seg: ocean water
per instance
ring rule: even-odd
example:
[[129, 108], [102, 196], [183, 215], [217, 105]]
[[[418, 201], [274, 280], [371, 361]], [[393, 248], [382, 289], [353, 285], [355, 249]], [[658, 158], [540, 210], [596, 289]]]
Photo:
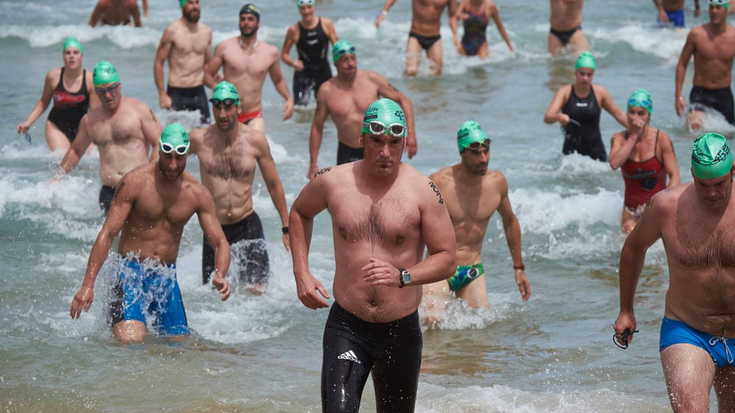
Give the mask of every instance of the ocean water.
[[[649, 251], [639, 285], [636, 306], [640, 332], [627, 352], [620, 350], [610, 342], [618, 309], [618, 258], [624, 239], [619, 230], [624, 185], [619, 172], [581, 156], [561, 156], [562, 137], [558, 125], [545, 125], [541, 119], [557, 87], [573, 81], [573, 56], [547, 56], [548, 2], [496, 0], [516, 51], [510, 54], [494, 26], [489, 27], [490, 60], [457, 57], [448, 26], [442, 28], [445, 64], [443, 77], [431, 77], [425, 60], [416, 79], [402, 76], [405, 42], [410, 25], [410, 1], [399, 1], [379, 31], [371, 24], [383, 1], [325, 0], [317, 4], [317, 13], [334, 19], [339, 36], [356, 44], [359, 69], [379, 71], [414, 101], [420, 153], [409, 163], [427, 175], [458, 160], [454, 136], [459, 125], [470, 118], [481, 122], [492, 138], [490, 169], [500, 169], [509, 180], [511, 201], [522, 226], [524, 259], [534, 295], [524, 304], [517, 291], [500, 219], [492, 219], [483, 250], [491, 308], [476, 311], [453, 299], [438, 328], [425, 330], [417, 412], [665, 412], [670, 410], [658, 354], [658, 335], [668, 281], [666, 259], [660, 242]], [[95, 304], [79, 321], [69, 319], [69, 305], [82, 280], [89, 252], [103, 221], [98, 208], [98, 155], [89, 155], [58, 185], [47, 185], [63, 154], [48, 152], [43, 131], [45, 116], [34, 124], [31, 146], [15, 133], [15, 125], [24, 120], [39, 97], [45, 72], [60, 65], [63, 38], [74, 35], [84, 43], [86, 69], [103, 59], [113, 61], [121, 76], [124, 94], [146, 101], [166, 121], [194, 122], [192, 116], [160, 111], [152, 74], [154, 50], [165, 26], [180, 15], [176, 0], [154, 1], [143, 29], [121, 27], [89, 28], [86, 24], [95, 0], [4, 0], [0, 2], [0, 126], [0, 269], [0, 412], [319, 412], [320, 404], [321, 339], [327, 312], [307, 310], [297, 299], [290, 258], [280, 242], [280, 221], [261, 179], [255, 182], [254, 203], [264, 224], [273, 273], [267, 294], [255, 298], [239, 289], [223, 304], [210, 287], [200, 285], [201, 231], [195, 219], [186, 227], [178, 263], [178, 277], [194, 337], [180, 344], [154, 338], [142, 346], [117, 345], [105, 323], [104, 298], [113, 270], [109, 267], [98, 276]], [[599, 58], [595, 82], [607, 87], [621, 108], [633, 89], [648, 88], [654, 99], [653, 125], [672, 135], [684, 183], [689, 181], [692, 134], [674, 112], [674, 70], [688, 31], [657, 28], [652, 3], [638, 0], [587, 0], [583, 14], [585, 35]], [[264, 89], [264, 110], [269, 140], [290, 205], [306, 182], [308, 135], [314, 106], [298, 110], [289, 121], [281, 122], [281, 99], [268, 80]], [[287, 26], [300, 18], [291, 0], [260, 1], [262, 13], [261, 40], [281, 46]], [[310, 262], [314, 273], [331, 292], [334, 265], [329, 217], [323, 213], [316, 222]], [[237, 34], [239, 3], [203, 0], [202, 21], [214, 29], [214, 44]], [[336, 158], [336, 133], [327, 121], [319, 165], [332, 165]], [[600, 123], [605, 141], [621, 127], [606, 113]], [[731, 134], [735, 131], [716, 116], [707, 117], [708, 128]], [[363, 396], [362, 411], [374, 411], [374, 393], [369, 382]], [[706, 15], [696, 20], [688, 10], [688, 27], [706, 22]], [[198, 161], [192, 158], [186, 168], [198, 176]], [[281, 65], [290, 87], [292, 69]], [[684, 85], [687, 94], [691, 84], [691, 67]]]

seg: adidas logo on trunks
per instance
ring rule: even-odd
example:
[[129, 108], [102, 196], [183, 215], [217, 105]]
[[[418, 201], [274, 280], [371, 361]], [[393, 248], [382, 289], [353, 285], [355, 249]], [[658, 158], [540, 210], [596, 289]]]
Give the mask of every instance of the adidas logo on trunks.
[[355, 362], [359, 364], [361, 364], [361, 363], [352, 350], [350, 350], [338, 356], [337, 358], [343, 360], [347, 360]]

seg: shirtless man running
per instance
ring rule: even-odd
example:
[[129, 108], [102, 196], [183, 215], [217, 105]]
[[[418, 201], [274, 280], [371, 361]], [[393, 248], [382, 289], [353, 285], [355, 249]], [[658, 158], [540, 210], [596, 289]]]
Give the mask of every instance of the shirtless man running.
[[[282, 184], [264, 134], [238, 122], [239, 108], [239, 93], [232, 83], [223, 80], [213, 91], [212, 101], [215, 124], [206, 128], [191, 131], [191, 153], [199, 157], [202, 182], [214, 197], [217, 218], [224, 232], [239, 270], [239, 278], [253, 294], [264, 293], [270, 274], [269, 259], [260, 218], [253, 208], [252, 189], [257, 163], [274, 204], [281, 218], [284, 247], [289, 251], [288, 220], [288, 209]], [[203, 244], [202, 261], [203, 283], [208, 283], [215, 266], [215, 252], [205, 236]]]
[[[183, 16], [169, 25], [164, 31], [157, 50], [154, 62], [154, 77], [159, 96], [159, 106], [164, 109], [199, 111], [201, 116], [201, 123], [209, 123], [210, 114], [206, 95], [203, 84], [204, 80], [204, 68], [211, 58], [212, 30], [205, 24], [199, 23], [200, 15], [200, 7], [199, 0], [179, 0]], [[169, 66], [168, 88], [164, 90], [164, 63], [168, 60]]]
[[677, 115], [681, 116], [684, 112], [686, 102], [682, 95], [682, 88], [687, 68], [690, 58], [694, 55], [694, 70], [693, 87], [690, 93], [689, 101], [691, 106], [687, 119], [690, 129], [697, 130], [703, 127], [703, 111], [704, 107], [713, 109], [722, 114], [730, 124], [735, 124], [735, 109], [731, 88], [733, 61], [735, 57], [735, 27], [728, 24], [727, 17], [729, 6], [729, 0], [709, 0], [709, 23], [693, 28], [689, 33], [676, 68], [675, 105]]
[[121, 268], [113, 286], [109, 317], [115, 338], [123, 343], [142, 343], [146, 335], [146, 318], [153, 319], [153, 327], [160, 335], [177, 336], [187, 335], [189, 331], [180, 291], [176, 278], [176, 261], [184, 227], [195, 212], [205, 235], [216, 248], [217, 274], [212, 283], [225, 301], [230, 295], [229, 283], [225, 279], [230, 259], [229, 247], [215, 216], [215, 207], [210, 194], [192, 175], [184, 171], [189, 141], [186, 131], [181, 125], [175, 123], [167, 126], [160, 139], [158, 161], [137, 168], [124, 176], [118, 184], [111, 210], [93, 246], [82, 286], [75, 295], [71, 305], [70, 314], [73, 319], [78, 319], [83, 311], [88, 311], [93, 301], [95, 280], [107, 256], [113, 241], [122, 229], [117, 261]]
[[[108, 213], [114, 193], [114, 189], [125, 174], [137, 167], [149, 162], [149, 150], [156, 147], [162, 130], [159, 121], [148, 105], [136, 99], [122, 96], [122, 86], [117, 71], [111, 63], [102, 60], [94, 67], [93, 78], [94, 90], [100, 100], [100, 105], [86, 114], [80, 122], [78, 135], [64, 156], [55, 180], [70, 172], [79, 162], [89, 146], [94, 143], [99, 150], [100, 164], [99, 174], [102, 185], [99, 197], [100, 208]], [[150, 161], [155, 161], [159, 154], [154, 149], [150, 155]]]
[[280, 69], [280, 54], [277, 47], [265, 43], [258, 40], [257, 33], [260, 27], [260, 10], [252, 4], [246, 4], [241, 8], [239, 16], [239, 26], [241, 35], [224, 41], [217, 46], [213, 57], [206, 67], [204, 80], [207, 87], [214, 88], [220, 79], [218, 71], [223, 66], [224, 79], [236, 85], [240, 95], [240, 103], [241, 111], [238, 120], [243, 123], [260, 132], [265, 134], [265, 124], [262, 111], [262, 90], [266, 75], [270, 75], [272, 81], [277, 91], [286, 101], [283, 107], [283, 120], [289, 119], [293, 113], [294, 103]]
[[[658, 15], [657, 20], [660, 25], [668, 25], [670, 24], [678, 28], [685, 28], [685, 13], [684, 8], [685, 0], [652, 0], [658, 10]], [[694, 14], [695, 17], [699, 17], [701, 12], [699, 2], [699, 0], [694, 0], [695, 5]]]
[[548, 50], [551, 55], [555, 55], [563, 48], [568, 45], [571, 45], [572, 49], [577, 52], [588, 49], [588, 45], [581, 27], [582, 19], [582, 11], [584, 0], [550, 0], [550, 22], [551, 28], [548, 37]]
[[88, 23], [91, 27], [95, 27], [99, 21], [103, 25], [131, 25], [131, 17], [136, 27], [142, 27], [139, 8], [136, 0], [99, 0], [92, 13]]
[[[455, 239], [450, 220], [441, 195], [429, 179], [410, 166], [401, 162], [406, 130], [405, 117], [400, 107], [390, 99], [380, 99], [369, 106], [365, 114], [360, 141], [366, 151], [364, 160], [321, 170], [303, 189], [293, 205], [290, 216], [293, 267], [299, 299], [307, 308], [316, 309], [329, 307], [323, 298], [329, 298], [327, 291], [310, 271], [308, 257], [315, 216], [326, 208], [332, 216], [336, 270], [333, 286], [335, 301], [331, 308], [324, 332], [322, 375], [322, 409], [326, 412], [357, 412], [368, 375], [372, 373], [378, 412], [392, 411], [406, 413], [414, 412], [421, 361], [422, 338], [417, 309], [422, 297], [421, 285], [445, 279], [455, 270]], [[429, 254], [423, 259], [425, 245]]]
[[735, 334], [735, 235], [732, 230], [735, 220], [735, 198], [732, 194], [735, 171], [732, 154], [724, 136], [712, 133], [701, 135], [694, 143], [691, 172], [694, 181], [659, 192], [651, 199], [640, 220], [626, 240], [620, 257], [620, 312], [614, 326], [617, 342], [624, 347], [631, 341], [638, 325], [633, 311], [635, 293], [648, 248], [660, 238], [663, 242], [669, 268], [669, 284], [660, 334], [660, 356], [673, 412], [709, 412], [709, 394], [714, 383], [720, 413], [735, 412], [735, 362], [733, 357]]
[[340, 40], [333, 45], [333, 59], [337, 72], [337, 76], [324, 83], [317, 94], [317, 107], [311, 126], [309, 149], [310, 163], [306, 178], [311, 178], [318, 168], [318, 154], [322, 141], [324, 124], [330, 114], [337, 128], [338, 146], [337, 165], [363, 159], [363, 149], [355, 132], [361, 125], [363, 113], [372, 102], [381, 97], [386, 97], [397, 102], [404, 111], [408, 128], [406, 146], [409, 158], [413, 157], [417, 151], [413, 107], [409, 98], [395, 88], [382, 76], [375, 72], [358, 70], [355, 47], [348, 40]]
[[515, 281], [519, 289], [523, 301], [527, 301], [531, 294], [531, 290], [522, 259], [520, 225], [511, 205], [508, 195], [508, 184], [503, 174], [499, 171], [488, 170], [491, 140], [476, 121], [468, 121], [463, 124], [457, 133], [457, 143], [462, 163], [440, 170], [429, 177], [442, 193], [454, 227], [454, 231], [457, 241], [457, 268], [453, 276], [447, 280], [425, 286], [425, 293], [437, 295], [439, 299], [428, 304], [426, 320], [429, 324], [433, 323], [446, 296], [453, 292], [474, 308], [489, 308], [486, 282], [481, 257], [482, 247], [489, 221], [496, 210], [501, 216], [508, 246], [514, 263]]
[[[440, 33], [441, 25], [441, 16], [445, 8], [448, 8], [449, 22], [455, 44], [459, 41], [457, 30], [457, 21], [455, 17], [457, 6], [457, 0], [412, 0], [412, 21], [406, 49], [406, 75], [413, 76], [417, 74], [422, 49], [426, 51], [428, 57], [433, 63], [432, 70], [436, 76], [442, 73], [443, 60], [443, 52]], [[379, 27], [381, 22], [386, 18], [391, 7], [395, 4], [397, 0], [386, 0], [384, 5], [375, 22], [375, 26]]]

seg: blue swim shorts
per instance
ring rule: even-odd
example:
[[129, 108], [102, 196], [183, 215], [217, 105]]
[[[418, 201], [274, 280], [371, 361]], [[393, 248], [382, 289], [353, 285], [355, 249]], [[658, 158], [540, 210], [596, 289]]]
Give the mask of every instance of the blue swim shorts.
[[733, 354], [729, 347], [727, 338], [715, 336], [694, 329], [682, 322], [674, 320], [664, 317], [661, 324], [660, 341], [660, 351], [675, 344], [690, 344], [703, 349], [710, 354], [717, 368], [721, 368], [735, 365]]
[[[683, 8], [678, 11], [665, 11], [669, 19], [669, 25], [672, 25], [678, 28], [685, 28], [685, 12]], [[657, 21], [660, 25], [664, 25], [657, 16]]]
[[184, 335], [189, 334], [188, 325], [179, 287], [176, 278], [176, 264], [166, 266], [160, 265], [145, 269], [138, 260], [126, 259], [118, 275], [113, 288], [110, 306], [110, 320], [113, 325], [123, 321], [137, 320], [147, 324], [147, 318], [157, 333], [163, 335]]

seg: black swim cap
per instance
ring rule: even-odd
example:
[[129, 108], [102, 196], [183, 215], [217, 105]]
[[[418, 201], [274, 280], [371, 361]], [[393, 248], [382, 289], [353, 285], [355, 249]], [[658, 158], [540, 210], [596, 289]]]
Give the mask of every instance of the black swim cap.
[[260, 19], [260, 11], [255, 5], [248, 3], [243, 6], [240, 11], [239, 15], [246, 14], [251, 14], [255, 16], [257, 19], [259, 23]]

